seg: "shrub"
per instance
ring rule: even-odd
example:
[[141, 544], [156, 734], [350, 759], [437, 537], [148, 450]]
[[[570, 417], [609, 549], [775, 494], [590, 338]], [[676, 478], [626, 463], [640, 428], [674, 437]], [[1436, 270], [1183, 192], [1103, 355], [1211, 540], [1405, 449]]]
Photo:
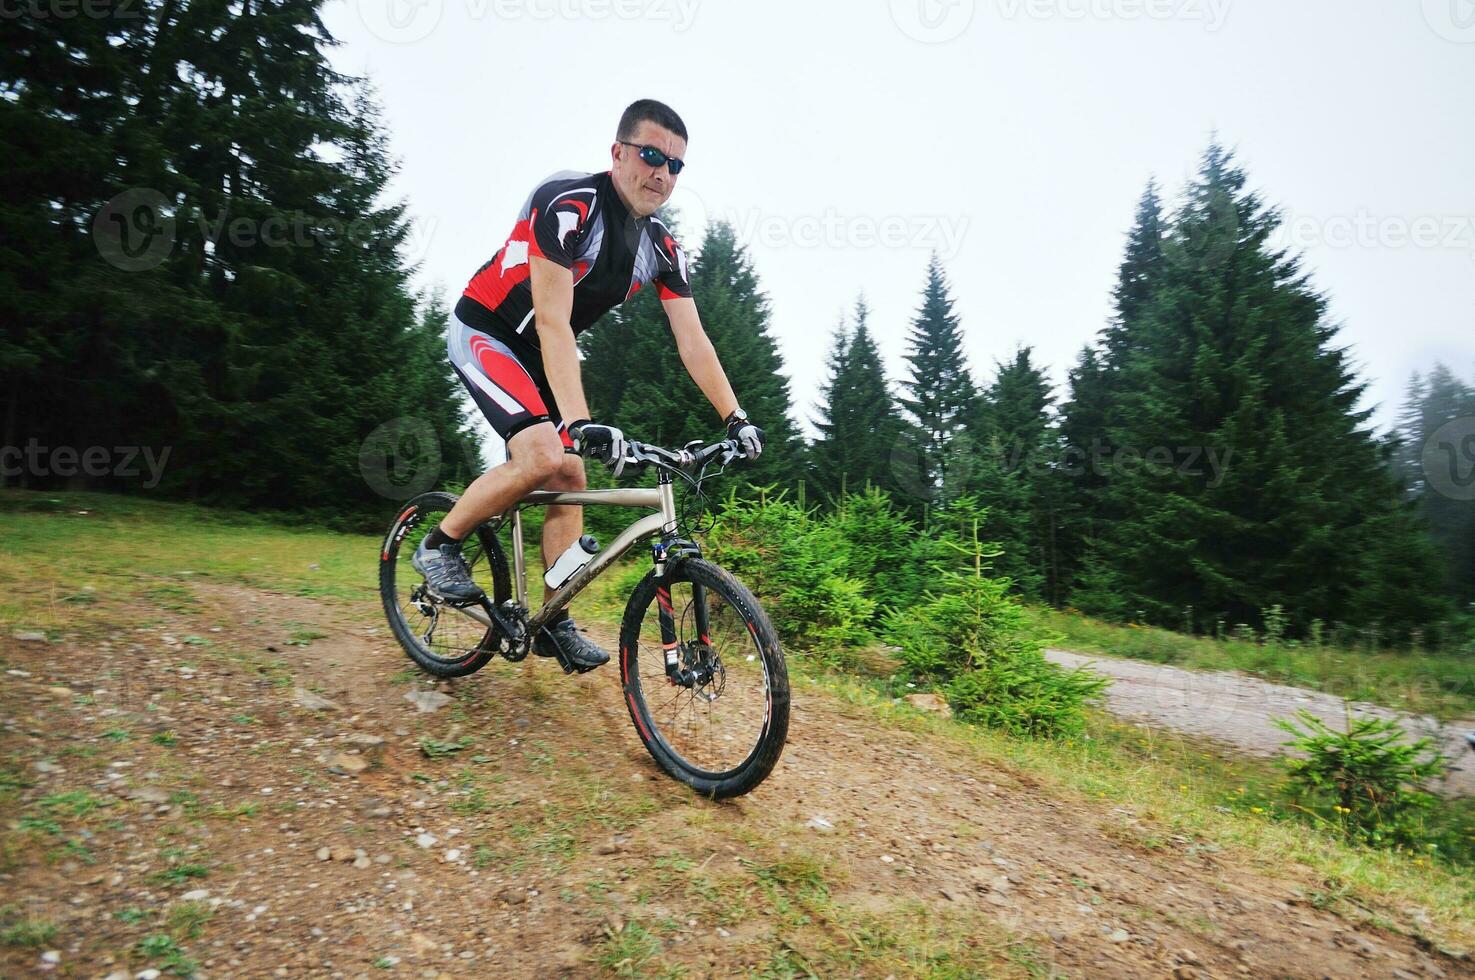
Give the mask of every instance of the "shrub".
[[741, 501], [732, 496], [725, 502], [706, 544], [709, 555], [736, 575], [764, 601], [764, 607], [784, 642], [810, 649], [831, 666], [844, 666], [851, 649], [874, 641], [870, 625], [877, 606], [866, 583], [850, 575], [850, 549], [843, 535], [831, 523], [814, 519], [812, 513], [781, 495], [756, 501]]
[[960, 718], [1023, 736], [1067, 736], [1079, 733], [1084, 723], [1083, 707], [1100, 695], [1107, 682], [1086, 670], [1067, 671], [1045, 660], [1040, 636], [1032, 629], [1020, 604], [1008, 594], [1008, 581], [950, 573], [945, 577], [950, 590], [887, 617], [887, 636], [901, 648], [901, 661], [914, 676], [936, 685]]
[[1306, 754], [1304, 758], [1286, 759], [1292, 787], [1302, 805], [1322, 812], [1349, 837], [1374, 846], [1416, 846], [1425, 835], [1423, 816], [1438, 800], [1421, 787], [1428, 781], [1442, 776], [1449, 762], [1427, 737], [1407, 742], [1405, 730], [1391, 720], [1372, 717], [1352, 717], [1349, 712], [1345, 731], [1336, 731], [1304, 709], [1296, 714], [1300, 725], [1286, 719], [1275, 719], [1275, 724], [1294, 738], [1285, 744]]

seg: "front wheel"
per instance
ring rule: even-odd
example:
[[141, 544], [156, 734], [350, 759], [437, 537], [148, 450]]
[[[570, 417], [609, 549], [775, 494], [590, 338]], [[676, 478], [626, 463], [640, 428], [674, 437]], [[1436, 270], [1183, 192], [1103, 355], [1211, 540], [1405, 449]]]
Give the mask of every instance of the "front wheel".
[[771, 773], [782, 751], [788, 729], [790, 692], [784, 657], [774, 629], [751, 592], [725, 570], [700, 558], [669, 563], [664, 578], [650, 573], [637, 585], [627, 605], [620, 637], [620, 669], [625, 700], [637, 732], [654, 759], [670, 776], [715, 799], [747, 794]]

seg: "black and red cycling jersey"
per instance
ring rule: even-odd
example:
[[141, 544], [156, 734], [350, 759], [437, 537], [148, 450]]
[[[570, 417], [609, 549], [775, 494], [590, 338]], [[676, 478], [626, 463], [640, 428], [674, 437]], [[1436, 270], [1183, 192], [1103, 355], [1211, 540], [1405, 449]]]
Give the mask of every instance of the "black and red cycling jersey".
[[611, 174], [561, 171], [542, 181], [527, 199], [505, 244], [470, 280], [455, 311], [466, 325], [498, 337], [519, 354], [542, 357], [534, 321], [528, 259], [536, 255], [571, 270], [574, 286], [570, 325], [577, 336], [610, 310], [653, 282], [662, 299], [691, 296], [685, 253], [665, 225], [657, 217], [633, 218], [616, 192]]

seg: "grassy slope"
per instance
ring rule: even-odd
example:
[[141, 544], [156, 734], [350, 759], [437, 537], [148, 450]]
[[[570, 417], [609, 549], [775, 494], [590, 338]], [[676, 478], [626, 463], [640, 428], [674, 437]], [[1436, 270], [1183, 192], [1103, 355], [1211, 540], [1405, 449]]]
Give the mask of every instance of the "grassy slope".
[[[372, 601], [376, 542], [371, 538], [304, 529], [197, 508], [83, 494], [42, 495], [0, 492], [0, 630], [36, 629], [82, 637], [149, 620], [151, 607], [194, 602], [184, 584], [196, 576], [328, 600]], [[1090, 739], [1073, 745], [1019, 742], [911, 712], [858, 680], [804, 675], [802, 652], [790, 651], [800, 685], [819, 686], [869, 711], [878, 724], [943, 733], [980, 759], [1027, 772], [1064, 792], [1137, 805], [1168, 833], [1176, 832], [1248, 853], [1256, 865], [1270, 870], [1299, 861], [1317, 870], [1329, 884], [1315, 900], [1427, 909], [1430, 933], [1444, 943], [1475, 945], [1475, 875], [1424, 857], [1363, 851], [1286, 819], [1252, 789], [1269, 777], [1261, 763], [1222, 757], [1203, 746], [1095, 718]], [[811, 870], [783, 868], [775, 895], [808, 894], [818, 904], [818, 891], [806, 890]], [[619, 604], [609, 592], [580, 600], [587, 614], [606, 618]], [[894, 923], [901, 932], [933, 931], [919, 923]], [[640, 939], [622, 934], [610, 938], [612, 948]], [[1013, 954], [1003, 945], [992, 952], [1004, 962]], [[621, 961], [621, 949], [611, 948], [611, 965]]]

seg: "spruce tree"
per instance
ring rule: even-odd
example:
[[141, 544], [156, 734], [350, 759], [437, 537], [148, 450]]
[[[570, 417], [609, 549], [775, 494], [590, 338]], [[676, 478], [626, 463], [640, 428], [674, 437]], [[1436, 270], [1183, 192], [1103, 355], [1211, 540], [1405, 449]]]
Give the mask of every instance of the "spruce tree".
[[856, 303], [853, 328], [848, 332], [843, 324], [837, 329], [828, 364], [829, 375], [822, 389], [820, 414], [815, 420], [819, 435], [810, 451], [816, 485], [831, 501], [838, 502], [843, 492], [861, 493], [867, 486], [890, 492], [895, 489], [891, 459], [901, 432], [893, 397], [887, 384], [879, 351], [869, 330], [869, 309], [861, 297]]
[[[1326, 300], [1311, 288], [1298, 260], [1268, 244], [1280, 219], [1249, 190], [1229, 151], [1211, 144], [1164, 247], [1164, 273], [1140, 312], [1139, 334], [1123, 358], [1115, 421], [1107, 427], [1111, 445], [1132, 450], [1131, 460], [1112, 470], [1105, 492], [1110, 518], [1102, 529], [1101, 551], [1119, 578], [1127, 606], [1164, 625], [1179, 626], [1188, 612], [1254, 624], [1271, 605], [1283, 605], [1298, 628], [1317, 618], [1402, 628], [1438, 615], [1441, 606], [1417, 589], [1433, 555], [1399, 504], [1384, 450], [1365, 425], [1368, 413], [1355, 407], [1363, 391], [1326, 317]], [[1218, 452], [1218, 472], [1184, 454]]]
[[1475, 477], [1475, 451], [1470, 440], [1475, 424], [1475, 386], [1463, 384], [1444, 364], [1436, 364], [1426, 377], [1412, 377], [1397, 429], [1396, 469], [1407, 498], [1413, 500], [1437, 550], [1445, 559], [1444, 592], [1463, 607], [1475, 601], [1475, 500], [1470, 490]]
[[359, 82], [333, 72], [323, 52], [333, 43], [319, 17], [320, 0], [254, 0], [232, 5], [138, 1], [114, 16], [25, 21], [21, 43], [0, 60], [0, 154], [39, 162], [0, 214], [5, 241], [57, 243], [41, 267], [11, 266], [0, 290], [9, 321], [26, 325], [3, 339], [17, 394], [7, 408], [8, 428], [49, 443], [170, 446], [162, 490], [217, 502], [381, 514], [386, 505], [358, 473], [357, 450], [373, 428], [398, 417], [422, 417], [447, 459], [463, 459], [468, 448], [443, 357], [429, 365], [424, 306], [409, 294], [403, 259], [404, 207], [381, 200], [393, 168], [371, 98]]
[[1055, 576], [1054, 533], [1058, 522], [1056, 494], [1051, 463], [1054, 440], [1049, 411], [1053, 398], [1051, 386], [1043, 371], [1031, 362], [1031, 347], [1021, 347], [1009, 362], [996, 364], [995, 378], [980, 396], [978, 417], [983, 421], [969, 432], [974, 442], [967, 459], [968, 471], [961, 487], [988, 511], [981, 531], [1003, 551], [994, 561], [995, 572], [1011, 579], [1016, 590], [1032, 600], [1051, 595]]
[[925, 494], [935, 497], [948, 495], [949, 475], [958, 460], [958, 438], [977, 412], [977, 392], [966, 364], [959, 320], [953, 311], [954, 302], [940, 261], [935, 254], [929, 260], [920, 307], [911, 324], [905, 358], [910, 376], [902, 381], [901, 405], [907, 413], [910, 432], [914, 441]]
[[831, 346], [826, 361], [826, 377], [821, 386], [820, 397], [812, 422], [818, 434], [809, 451], [810, 475], [816, 490], [831, 501], [837, 501], [847, 489], [846, 476], [849, 465], [849, 450], [846, 411], [848, 393], [846, 389], [850, 340], [849, 331], [842, 316], [832, 335]]
[[[1069, 589], [1072, 578], [1083, 569], [1098, 522], [1111, 517], [1101, 462], [1113, 454], [1109, 433], [1119, 406], [1124, 365], [1141, 339], [1143, 312], [1163, 278], [1166, 265], [1163, 244], [1165, 231], [1159, 187], [1151, 179], [1140, 197], [1112, 293], [1113, 316], [1094, 344], [1083, 348], [1069, 376], [1070, 390], [1061, 412], [1058, 478], [1053, 485], [1058, 499], [1054, 586], [1056, 596]], [[1098, 555], [1091, 577], [1100, 580]]]

